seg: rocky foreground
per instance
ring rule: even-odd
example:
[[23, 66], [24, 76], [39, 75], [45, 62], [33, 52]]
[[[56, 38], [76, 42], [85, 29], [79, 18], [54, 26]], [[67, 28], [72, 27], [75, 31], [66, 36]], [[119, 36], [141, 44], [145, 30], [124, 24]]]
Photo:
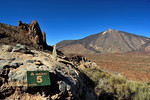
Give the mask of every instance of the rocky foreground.
[[[71, 99], [78, 100], [94, 100], [98, 99], [94, 91], [94, 85], [92, 81], [84, 74], [78, 70], [78, 67], [92, 67], [96, 66], [94, 63], [87, 60], [86, 59], [79, 56], [74, 57], [73, 59], [65, 57], [55, 57], [51, 54], [40, 51], [34, 50], [30, 50], [24, 45], [17, 44], [16, 46], [6, 45], [0, 45], [0, 99], [11, 100], [56, 100], [60, 99], [65, 100], [63, 99], [73, 100]], [[26, 72], [29, 71], [49, 71], [50, 76], [51, 84], [50, 86], [32, 87], [27, 87], [27, 77]]]

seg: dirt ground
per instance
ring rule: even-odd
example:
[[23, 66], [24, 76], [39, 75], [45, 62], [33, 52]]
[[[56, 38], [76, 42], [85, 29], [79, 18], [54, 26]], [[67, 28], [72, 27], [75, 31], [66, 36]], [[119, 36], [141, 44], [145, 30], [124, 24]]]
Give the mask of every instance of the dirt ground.
[[149, 82], [150, 82], [150, 52], [149, 54], [147, 53], [124, 53], [120, 54], [93, 54], [85, 55], [87, 58], [93, 61], [99, 65], [99, 67], [105, 71], [109, 72], [109, 73], [118, 75], [122, 75], [126, 78], [130, 80], [136, 81]]

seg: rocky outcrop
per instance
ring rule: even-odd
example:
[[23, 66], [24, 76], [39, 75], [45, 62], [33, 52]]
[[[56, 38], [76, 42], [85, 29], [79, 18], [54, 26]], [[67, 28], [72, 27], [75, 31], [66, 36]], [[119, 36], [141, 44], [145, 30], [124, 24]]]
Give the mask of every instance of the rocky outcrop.
[[[97, 97], [94, 91], [94, 85], [92, 81], [83, 73], [78, 70], [78, 68], [81, 64], [74, 64], [75, 60], [73, 60], [74, 57], [78, 62], [82, 61], [82, 64], [88, 65], [89, 61], [88, 61], [83, 58], [79, 56], [75, 57], [75, 56], [71, 57], [73, 58], [63, 59], [67, 57], [56, 57], [58, 58], [54, 60], [51, 58], [53, 58], [51, 54], [40, 51], [32, 50], [29, 49], [23, 45], [17, 44], [16, 46], [4, 45], [0, 45], [0, 99], [11, 100], [9, 99], [18, 100], [67, 100], [97, 100]], [[26, 72], [29, 71], [49, 71], [51, 83], [52, 84], [48, 86], [32, 87], [27, 87], [27, 77]], [[71, 60], [74, 61], [72, 63]]]
[[23, 24], [20, 20], [18, 23], [18, 28], [24, 31], [24, 34], [27, 35], [27, 36], [33, 44], [33, 46], [39, 49], [46, 49], [47, 48], [46, 37], [45, 32], [42, 32], [37, 21], [32, 21], [32, 23], [30, 24]]
[[[25, 45], [29, 47], [31, 49], [46, 50], [52, 52], [53, 48], [52, 46], [47, 45], [46, 40], [46, 33], [41, 31], [40, 27], [37, 21], [34, 21], [30, 24], [23, 23], [20, 21], [19, 20], [17, 28], [16, 26], [14, 26], [1, 23], [0, 24], [0, 44], [4, 44], [15, 45], [19, 43], [20, 44]], [[62, 54], [60, 51], [59, 54]]]

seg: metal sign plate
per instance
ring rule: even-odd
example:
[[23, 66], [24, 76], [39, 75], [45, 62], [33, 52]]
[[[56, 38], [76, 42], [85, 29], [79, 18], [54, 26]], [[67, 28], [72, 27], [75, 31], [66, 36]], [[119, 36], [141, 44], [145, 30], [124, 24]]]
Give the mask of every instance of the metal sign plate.
[[49, 73], [48, 71], [27, 71], [27, 83], [28, 87], [41, 86], [51, 85]]

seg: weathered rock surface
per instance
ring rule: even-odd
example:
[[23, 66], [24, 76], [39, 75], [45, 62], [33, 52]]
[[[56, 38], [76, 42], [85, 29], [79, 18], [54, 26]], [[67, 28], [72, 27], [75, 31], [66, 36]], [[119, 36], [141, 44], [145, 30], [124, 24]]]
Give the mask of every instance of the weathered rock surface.
[[46, 33], [41, 31], [40, 27], [37, 21], [32, 21], [32, 23], [31, 24], [27, 24], [23, 23], [20, 21], [19, 20], [17, 28], [16, 26], [13, 26], [5, 24], [0, 23], [0, 44], [4, 44], [15, 45], [19, 43], [20, 44], [26, 45], [27, 46], [32, 49], [46, 50], [51, 51], [54, 49], [51, 46], [47, 45], [46, 40]]
[[[84, 59], [80, 57], [76, 57], [78, 63], [75, 63], [75, 61], [68, 60], [61, 57], [57, 57], [56, 61], [52, 59], [52, 55], [41, 51], [31, 50], [30, 50], [23, 45], [17, 44], [19, 45], [14, 46], [6, 45], [2, 45], [3, 48], [0, 48], [0, 99], [11, 100], [60, 100], [58, 99], [65, 100], [65, 99], [72, 100], [95, 100], [98, 98], [97, 97], [93, 90], [94, 86], [92, 81], [84, 74], [78, 70], [78, 66], [79, 68], [81, 64], [84, 65], [92, 67], [92, 62], [87, 61]], [[38, 71], [36, 70], [42, 71], [44, 70], [49, 71], [51, 81], [51, 85], [49, 86], [35, 87], [31, 88], [27, 87], [27, 77], [26, 72], [29, 71]], [[31, 53], [26, 53], [26, 49], [29, 52]], [[22, 28], [26, 29], [26, 26]]]
[[44, 48], [45, 49], [47, 47], [46, 38], [45, 32], [42, 33], [42, 32], [37, 21], [32, 21], [32, 23], [30, 24], [24, 24], [20, 21], [19, 20], [18, 27], [18, 28], [23, 30], [28, 37], [29, 37], [30, 41], [32, 41], [33, 45], [34, 46], [36, 46], [34, 47], [41, 49], [39, 48]]

